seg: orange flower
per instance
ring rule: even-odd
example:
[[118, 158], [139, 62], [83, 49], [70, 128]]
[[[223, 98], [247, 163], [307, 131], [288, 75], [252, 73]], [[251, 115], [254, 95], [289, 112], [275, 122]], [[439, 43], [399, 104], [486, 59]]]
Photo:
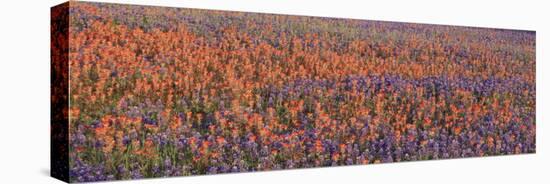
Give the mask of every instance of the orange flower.
[[70, 107], [70, 117], [78, 117], [80, 114], [80, 109], [76, 107], [72, 107], [71, 109]]
[[249, 138], [249, 141], [254, 142], [256, 141], [257, 137], [255, 135], [251, 135]]
[[103, 138], [104, 144], [103, 149], [102, 149], [105, 154], [110, 154], [112, 151], [115, 145], [115, 141], [113, 137], [109, 136], [107, 136]]
[[225, 139], [223, 137], [219, 136], [218, 137], [216, 140], [216, 142], [220, 145], [222, 145], [226, 143]]
[[334, 153], [332, 156], [332, 160], [335, 161], [339, 161], [340, 157], [340, 154], [338, 153]]

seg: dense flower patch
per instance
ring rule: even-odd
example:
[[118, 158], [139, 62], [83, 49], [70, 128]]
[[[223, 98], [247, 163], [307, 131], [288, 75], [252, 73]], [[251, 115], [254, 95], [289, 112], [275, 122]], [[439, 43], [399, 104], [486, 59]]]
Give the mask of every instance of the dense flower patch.
[[534, 32], [384, 22], [184, 9], [71, 2], [71, 15], [69, 59], [70, 73], [70, 176], [72, 181], [89, 181], [205, 174], [377, 163], [529, 153], [535, 153], [535, 36]]

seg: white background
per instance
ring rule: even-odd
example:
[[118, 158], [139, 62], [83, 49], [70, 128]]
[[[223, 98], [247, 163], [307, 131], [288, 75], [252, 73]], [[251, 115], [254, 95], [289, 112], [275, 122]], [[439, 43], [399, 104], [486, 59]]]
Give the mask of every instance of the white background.
[[[126, 3], [198, 8], [320, 16], [426, 23], [537, 30], [537, 153], [528, 155], [430, 161], [314, 169], [308, 169], [208, 176], [184, 177], [117, 182], [118, 183], [214, 183], [218, 184], [239, 183], [370, 183], [546, 183], [550, 182], [550, 156], [548, 116], [549, 112], [550, 74], [546, 73], [550, 66], [548, 59], [549, 29], [550, 6], [542, 0], [489, 1], [471, 0], [444, 1], [438, 0], [378, 0], [371, 2], [364, 0], [353, 1], [349, 0], [203, 0], [188, 1], [184, 0], [144, 1], [131, 0], [115, 1], [106, 1]], [[49, 8], [63, 2], [62, 0], [38, 0], [34, 1], [16, 0], [11, 1], [5, 0], [0, 6], [0, 179], [0, 183], [63, 183], [49, 176], [49, 35]]]

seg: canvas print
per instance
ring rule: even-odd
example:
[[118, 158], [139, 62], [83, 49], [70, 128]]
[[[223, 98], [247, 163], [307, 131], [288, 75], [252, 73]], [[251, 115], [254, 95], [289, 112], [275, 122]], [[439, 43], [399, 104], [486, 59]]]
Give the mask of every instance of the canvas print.
[[535, 86], [535, 31], [485, 28], [270, 14], [70, 1], [52, 8], [51, 26], [52, 72], [52, 121], [52, 176], [68, 182], [83, 182], [294, 169], [520, 154], [536, 153]]

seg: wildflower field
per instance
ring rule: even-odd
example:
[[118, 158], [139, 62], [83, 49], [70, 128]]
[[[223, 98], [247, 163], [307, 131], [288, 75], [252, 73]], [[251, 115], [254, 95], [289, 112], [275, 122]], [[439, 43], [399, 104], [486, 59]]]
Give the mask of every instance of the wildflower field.
[[535, 153], [535, 31], [510, 30], [297, 16], [81, 2], [71, 2], [69, 7], [68, 46], [68, 128], [69, 142], [68, 149], [70, 181], [79, 182], [258, 171], [472, 157]]

